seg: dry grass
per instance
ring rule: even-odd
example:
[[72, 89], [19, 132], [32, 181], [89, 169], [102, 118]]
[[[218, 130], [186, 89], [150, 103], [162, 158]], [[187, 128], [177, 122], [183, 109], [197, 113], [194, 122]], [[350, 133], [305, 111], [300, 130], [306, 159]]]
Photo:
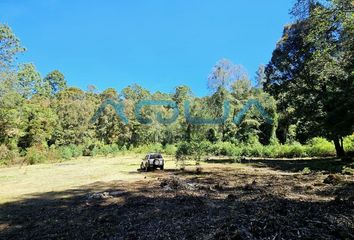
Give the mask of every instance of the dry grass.
[[[336, 239], [352, 239], [354, 235], [353, 203], [354, 197], [354, 176], [341, 174], [343, 163], [336, 160], [290, 161], [256, 160], [239, 163], [226, 159], [212, 159], [200, 165], [201, 170], [197, 172], [193, 162], [188, 162], [185, 171], [178, 170], [172, 158], [167, 158], [165, 171], [145, 172], [137, 171], [142, 155], [112, 158], [85, 158], [61, 163], [7, 168], [0, 169], [1, 190], [0, 219], [0, 238], [7, 239], [172, 239]], [[310, 171], [303, 171], [304, 166], [308, 167]]]
[[[60, 163], [32, 165], [28, 166], [18, 166], [7, 168], [0, 168], [0, 203], [9, 202], [26, 198], [42, 193], [54, 191], [61, 191], [70, 189], [100, 181], [107, 182], [114, 180], [131, 181], [141, 180], [145, 177], [137, 172], [140, 165], [140, 160], [143, 156], [137, 155], [126, 156], [111, 158], [82, 158]], [[175, 165], [171, 158], [167, 158], [167, 168], [173, 168]]]

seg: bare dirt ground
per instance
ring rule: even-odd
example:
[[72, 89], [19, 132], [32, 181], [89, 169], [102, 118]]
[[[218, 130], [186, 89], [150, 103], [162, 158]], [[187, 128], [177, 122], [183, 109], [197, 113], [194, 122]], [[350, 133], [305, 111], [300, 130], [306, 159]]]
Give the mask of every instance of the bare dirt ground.
[[[197, 174], [191, 165], [186, 171], [176, 170], [171, 163], [166, 171], [138, 172], [135, 165], [124, 167], [125, 174], [130, 177], [128, 181], [123, 179], [98, 181], [65, 190], [43, 192], [18, 200], [9, 201], [0, 205], [0, 239], [181, 239], [354, 239], [354, 176], [338, 174], [343, 165], [339, 160], [324, 160], [292, 161], [256, 160], [234, 165], [230, 160], [210, 160], [202, 165], [202, 171]], [[305, 166], [309, 167], [311, 172], [302, 171]]]

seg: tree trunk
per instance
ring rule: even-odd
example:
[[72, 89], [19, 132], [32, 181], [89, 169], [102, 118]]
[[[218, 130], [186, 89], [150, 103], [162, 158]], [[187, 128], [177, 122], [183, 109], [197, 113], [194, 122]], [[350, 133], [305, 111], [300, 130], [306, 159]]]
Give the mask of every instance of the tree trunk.
[[343, 146], [343, 141], [338, 137], [336, 137], [333, 141], [335, 146], [336, 152], [337, 157], [344, 157], [345, 154]]

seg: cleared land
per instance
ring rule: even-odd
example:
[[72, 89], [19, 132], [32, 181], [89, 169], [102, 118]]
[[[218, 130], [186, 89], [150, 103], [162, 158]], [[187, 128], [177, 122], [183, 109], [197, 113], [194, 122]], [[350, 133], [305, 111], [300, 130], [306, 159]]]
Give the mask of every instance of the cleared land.
[[[0, 231], [0, 239], [296, 239], [354, 239], [354, 176], [339, 174], [344, 164], [336, 160], [257, 160], [235, 163], [231, 160], [210, 160], [201, 164], [203, 172], [195, 173], [195, 166], [188, 166], [186, 171], [177, 170], [174, 161], [167, 159], [166, 171], [144, 172], [137, 171], [142, 156], [124, 156], [117, 158], [85, 158], [61, 163], [7, 168], [0, 169]], [[307, 166], [312, 171], [301, 171]]]

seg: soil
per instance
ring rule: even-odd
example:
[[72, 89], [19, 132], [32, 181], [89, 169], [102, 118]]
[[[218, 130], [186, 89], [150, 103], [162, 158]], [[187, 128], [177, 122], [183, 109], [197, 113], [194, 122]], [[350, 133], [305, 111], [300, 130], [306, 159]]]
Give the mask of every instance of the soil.
[[163, 239], [354, 239], [354, 176], [341, 174], [337, 172], [319, 169], [306, 174], [292, 168], [298, 163], [291, 163], [291, 168], [286, 168], [287, 161], [283, 161], [284, 166], [257, 162], [236, 167], [232, 163], [217, 164], [213, 163], [203, 164], [201, 172], [172, 170], [149, 172], [137, 172], [131, 174], [145, 174], [145, 179], [130, 183], [123, 181], [100, 182], [61, 192], [50, 192], [23, 200], [0, 205], [0, 239]]

